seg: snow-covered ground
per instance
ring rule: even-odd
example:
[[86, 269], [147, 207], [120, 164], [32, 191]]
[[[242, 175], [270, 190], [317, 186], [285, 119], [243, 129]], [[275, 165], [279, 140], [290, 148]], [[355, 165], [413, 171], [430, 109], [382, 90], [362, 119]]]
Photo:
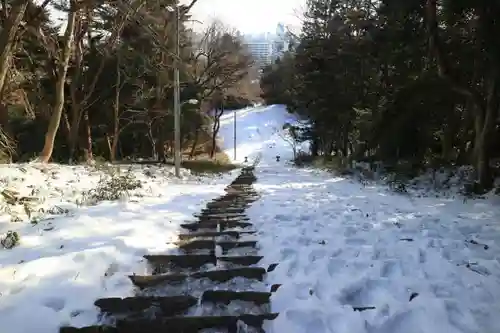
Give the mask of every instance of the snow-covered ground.
[[[291, 118], [280, 105], [241, 112], [237, 117], [237, 133], [241, 143], [237, 158], [263, 156], [256, 172], [258, 179], [255, 187], [263, 196], [247, 211], [259, 233], [259, 242], [264, 260], [263, 264], [280, 263], [269, 276], [267, 282], [283, 284], [272, 298], [272, 309], [280, 313], [279, 317], [268, 325], [268, 331], [294, 333], [456, 333], [500, 333], [500, 208], [490, 201], [435, 198], [423, 198], [392, 193], [384, 186], [364, 186], [352, 180], [336, 177], [322, 171], [292, 168], [285, 160], [293, 155], [290, 147], [274, 130]], [[222, 133], [232, 139], [232, 116], [227, 116]], [[354, 311], [352, 307], [376, 307], [362, 312]], [[280, 163], [275, 160], [276, 154], [282, 157]]]
[[[263, 196], [247, 211], [259, 235], [260, 254], [265, 256], [262, 265], [279, 263], [266, 282], [283, 284], [272, 297], [273, 310], [281, 313], [277, 319], [267, 324], [267, 331], [278, 333], [496, 333], [500, 331], [500, 211], [491, 200], [469, 200], [419, 197], [392, 193], [386, 186], [367, 186], [317, 170], [293, 168], [287, 161], [293, 155], [290, 146], [277, 131], [294, 119], [280, 106], [261, 106], [236, 111], [237, 161], [261, 159], [256, 171], [258, 179], [255, 187]], [[88, 325], [95, 322], [97, 313], [92, 303], [98, 297], [131, 295], [132, 287], [127, 275], [147, 271], [141, 256], [146, 253], [170, 251], [181, 221], [187, 219], [209, 200], [219, 195], [235, 173], [219, 179], [196, 180], [190, 177], [182, 181], [173, 180], [168, 168], [135, 167], [132, 171], [143, 187], [131, 191], [128, 200], [102, 202], [95, 206], [81, 205], [92, 200], [92, 195], [82, 195], [83, 191], [101, 187], [95, 194], [101, 193], [107, 182], [100, 177], [108, 172], [81, 167], [67, 168], [52, 166], [44, 169], [33, 165], [0, 167], [0, 189], [13, 188], [21, 192], [17, 195], [7, 192], [5, 200], [12, 196], [18, 198], [15, 204], [1, 203], [5, 210], [0, 216], [0, 236], [10, 230], [20, 233], [21, 241], [17, 248], [0, 250], [0, 333], [55, 333], [59, 324]], [[222, 118], [221, 134], [228, 155], [233, 156], [234, 114], [229, 113]], [[21, 196], [47, 198], [43, 203], [29, 202], [27, 211], [22, 203]], [[352, 307], [376, 307], [362, 312], [354, 311]]]
[[[261, 106], [228, 112], [221, 117], [221, 126], [219, 134], [222, 139], [225, 153], [236, 162], [243, 162], [247, 156], [250, 163], [259, 153], [264, 153], [268, 157], [273, 158], [278, 154], [282, 152], [286, 154], [291, 154], [290, 145], [281, 139], [280, 135], [283, 125], [288, 122], [294, 122], [295, 118], [284, 110], [282, 106], [276, 105], [270, 106]], [[236, 159], [234, 160], [234, 112], [236, 112]], [[277, 143], [278, 147], [274, 147]]]
[[[55, 165], [46, 166], [26, 164], [18, 165], [0, 166], [0, 191], [7, 189], [15, 190], [20, 193], [5, 192], [7, 196], [0, 199], [0, 237], [4, 238], [9, 231], [18, 233], [21, 244], [11, 249], [0, 248], [0, 333], [56, 333], [60, 324], [89, 325], [96, 322], [98, 313], [93, 304], [96, 298], [118, 296], [123, 297], [132, 295], [133, 287], [127, 276], [134, 273], [144, 274], [147, 268], [142, 256], [147, 253], [168, 252], [176, 247], [170, 242], [176, 240], [180, 223], [190, 218], [203, 207], [205, 203], [225, 192], [224, 188], [235, 176], [199, 179], [186, 172], [183, 180], [175, 180], [171, 167], [142, 166], [122, 167], [120, 173], [109, 167], [71, 167]], [[121, 190], [126, 184], [133, 185], [138, 180], [142, 187], [125, 192]], [[95, 202], [115, 196], [126, 200]], [[17, 202], [12, 202], [11, 197], [17, 198]], [[114, 178], [114, 185], [108, 182]]]

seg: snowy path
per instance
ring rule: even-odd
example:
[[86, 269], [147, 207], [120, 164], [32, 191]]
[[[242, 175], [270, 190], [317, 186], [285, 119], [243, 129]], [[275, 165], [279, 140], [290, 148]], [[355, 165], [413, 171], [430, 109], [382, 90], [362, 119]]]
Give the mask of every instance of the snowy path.
[[[265, 263], [281, 262], [275, 271], [270, 274], [268, 283], [284, 283], [272, 298], [272, 310], [281, 314], [268, 326], [267, 332], [308, 333], [456, 333], [491, 333], [500, 331], [500, 211], [497, 206], [485, 200], [463, 202], [459, 199], [418, 198], [391, 193], [385, 186], [363, 186], [356, 182], [317, 171], [290, 167], [283, 161], [291, 155], [290, 147], [270, 129], [277, 128], [290, 117], [276, 106], [246, 112], [237, 120], [238, 132], [242, 141], [239, 159], [261, 155], [263, 160], [256, 169], [258, 180], [255, 187], [263, 197], [247, 212], [257, 225]], [[232, 126], [229, 116], [223, 133], [232, 138]], [[353, 307], [371, 307], [365, 311], [354, 311]], [[275, 155], [282, 155], [282, 162], [275, 162]]]
[[[265, 324], [268, 333], [500, 333], [500, 208], [492, 199], [467, 201], [393, 194], [384, 186], [363, 186], [356, 182], [319, 171], [293, 168], [287, 163], [292, 150], [276, 131], [293, 119], [280, 105], [237, 110], [237, 161], [262, 159], [256, 169], [257, 182], [253, 185], [261, 197], [246, 212], [258, 233], [239, 240], [258, 239], [259, 267], [279, 263], [257, 290], [264, 291], [273, 284], [283, 284], [272, 296], [270, 312], [280, 313], [276, 319]], [[149, 274], [143, 254], [179, 254], [174, 242], [182, 232], [181, 224], [208, 202], [222, 193], [235, 174], [216, 180], [172, 180], [165, 168], [132, 170], [143, 186], [132, 194], [127, 202], [105, 202], [93, 207], [78, 207], [77, 193], [100, 185], [102, 173], [79, 167], [73, 168], [20, 166], [0, 167], [0, 181], [4, 189], [12, 184], [22, 189], [20, 196], [38, 195], [46, 199], [31, 211], [36, 215], [60, 206], [59, 216], [43, 213], [41, 219], [23, 214], [23, 205], [4, 205], [6, 212], [0, 216], [0, 235], [11, 230], [21, 233], [21, 244], [10, 250], [0, 250], [0, 333], [55, 333], [60, 325], [85, 326], [95, 324], [99, 313], [93, 304], [97, 298], [131, 296], [135, 292], [128, 274]], [[220, 133], [231, 157], [233, 152], [233, 113], [223, 116]], [[230, 283], [237, 291], [246, 285], [236, 279]]]
[[219, 333], [262, 332], [262, 325], [265, 320], [274, 320], [278, 314], [270, 312], [270, 300], [272, 287], [263, 283], [266, 273], [272, 271], [277, 265], [272, 265], [267, 270], [259, 265], [263, 257], [258, 255], [258, 240], [254, 235], [253, 225], [245, 214], [246, 209], [259, 198], [252, 185], [256, 180], [252, 167], [242, 169], [241, 173], [226, 189], [226, 194], [210, 202], [197, 216], [195, 221], [180, 225], [186, 232], [178, 235], [177, 253], [149, 255], [145, 256], [151, 268], [148, 275], [134, 275], [129, 277], [138, 290], [134, 296], [126, 298], [101, 298], [94, 303], [104, 314], [103, 320], [95, 325], [84, 327], [63, 327], [59, 333], [109, 332], [118, 333], [159, 333], [163, 332], [178, 333], [215, 332]]

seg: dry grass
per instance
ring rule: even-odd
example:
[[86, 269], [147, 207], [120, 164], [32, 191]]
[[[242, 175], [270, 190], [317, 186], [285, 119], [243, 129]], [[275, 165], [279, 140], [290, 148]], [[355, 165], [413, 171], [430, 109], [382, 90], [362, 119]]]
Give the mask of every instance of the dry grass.
[[213, 159], [210, 158], [210, 153], [212, 149], [212, 142], [211, 135], [207, 132], [201, 132], [199, 138], [198, 143], [194, 151], [193, 157], [190, 155], [191, 151], [191, 142], [185, 143], [184, 146], [185, 148], [182, 153], [182, 167], [190, 170], [195, 173], [205, 174], [210, 173], [222, 173], [232, 171], [240, 166], [232, 163], [228, 155], [224, 153], [217, 142], [215, 150], [215, 155]]
[[221, 173], [228, 172], [235, 169], [239, 167], [238, 165], [232, 163], [227, 155], [223, 152], [217, 152], [212, 160], [208, 154], [199, 154], [195, 156], [191, 159], [184, 159], [182, 162], [182, 167], [190, 170], [195, 173]]

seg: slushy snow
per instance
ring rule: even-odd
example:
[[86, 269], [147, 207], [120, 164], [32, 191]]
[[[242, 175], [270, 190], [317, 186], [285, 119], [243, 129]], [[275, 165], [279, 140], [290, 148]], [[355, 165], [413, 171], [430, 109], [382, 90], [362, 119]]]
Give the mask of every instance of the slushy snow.
[[[266, 323], [266, 333], [496, 333], [500, 331], [500, 212], [493, 199], [464, 201], [460, 198], [419, 197], [411, 194], [395, 194], [384, 185], [364, 184], [314, 169], [293, 167], [288, 161], [292, 155], [292, 149], [280, 131], [284, 123], [295, 120], [281, 105], [253, 107], [236, 111], [236, 161], [261, 159], [256, 170], [256, 189], [263, 196], [246, 211], [258, 233], [262, 268], [273, 263], [280, 263], [267, 277], [267, 284], [283, 284], [272, 297], [272, 310], [280, 313], [277, 319]], [[15, 229], [21, 234], [21, 245], [10, 250], [0, 250], [0, 331], [8, 333], [55, 333], [61, 324], [90, 325], [97, 321], [97, 311], [92, 304], [97, 297], [130, 296], [133, 290], [127, 274], [144, 274], [147, 268], [141, 256], [146, 253], [162, 253], [175, 251], [171, 243], [180, 231], [179, 224], [201, 209], [206, 202], [220, 195], [236, 173], [219, 178], [195, 179], [188, 175], [181, 182], [172, 178], [164, 168], [152, 169], [146, 174], [139, 166], [133, 171], [145, 186], [120, 202], [105, 202], [93, 207], [78, 207], [75, 203], [83, 190], [94, 187], [100, 180], [99, 173], [83, 167], [48, 166], [49, 172], [30, 165], [1, 167], [0, 178], [29, 195], [34, 187], [48, 199], [41, 205], [48, 210], [55, 205], [67, 208], [69, 216], [57, 215], [36, 223], [9, 221], [11, 214], [5, 213], [0, 225], [0, 234]], [[230, 112], [222, 117], [220, 134], [226, 151], [232, 158], [234, 150], [234, 113]]]

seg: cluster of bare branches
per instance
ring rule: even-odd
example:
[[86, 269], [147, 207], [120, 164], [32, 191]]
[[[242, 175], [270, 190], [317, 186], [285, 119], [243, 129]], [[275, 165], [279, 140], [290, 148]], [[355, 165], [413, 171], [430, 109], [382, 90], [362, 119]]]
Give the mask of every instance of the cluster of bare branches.
[[[179, 5], [177, 0], [150, 1], [146, 0], [107, 0], [103, 1], [81, 0], [0, 0], [0, 19], [2, 23], [0, 34], [0, 127], [5, 136], [5, 149], [17, 151], [15, 155], [38, 155], [41, 162], [47, 162], [56, 154], [60, 160], [93, 160], [95, 150], [108, 152], [108, 159], [114, 160], [121, 156], [149, 150], [157, 157], [170, 144], [172, 129], [172, 109], [173, 67], [178, 65], [181, 72], [181, 95], [183, 99], [195, 99], [199, 101], [198, 106], [183, 105], [183, 141], [195, 148], [201, 133], [211, 127], [211, 122], [218, 123], [218, 117], [210, 118], [208, 111], [214, 109], [222, 116], [224, 101], [228, 95], [241, 95], [247, 86], [251, 61], [236, 31], [229, 29], [221, 21], [215, 21], [207, 27], [199, 41], [195, 40], [184, 24], [191, 19], [189, 12], [198, 0], [192, 0], [186, 5]], [[26, 142], [24, 131], [46, 132], [43, 147]], [[65, 16], [64, 24], [52, 21], [47, 10], [50, 6]], [[176, 53], [177, 35], [179, 36], [180, 54]], [[18, 121], [11, 120], [13, 113]], [[143, 134], [138, 138], [134, 133]]]

